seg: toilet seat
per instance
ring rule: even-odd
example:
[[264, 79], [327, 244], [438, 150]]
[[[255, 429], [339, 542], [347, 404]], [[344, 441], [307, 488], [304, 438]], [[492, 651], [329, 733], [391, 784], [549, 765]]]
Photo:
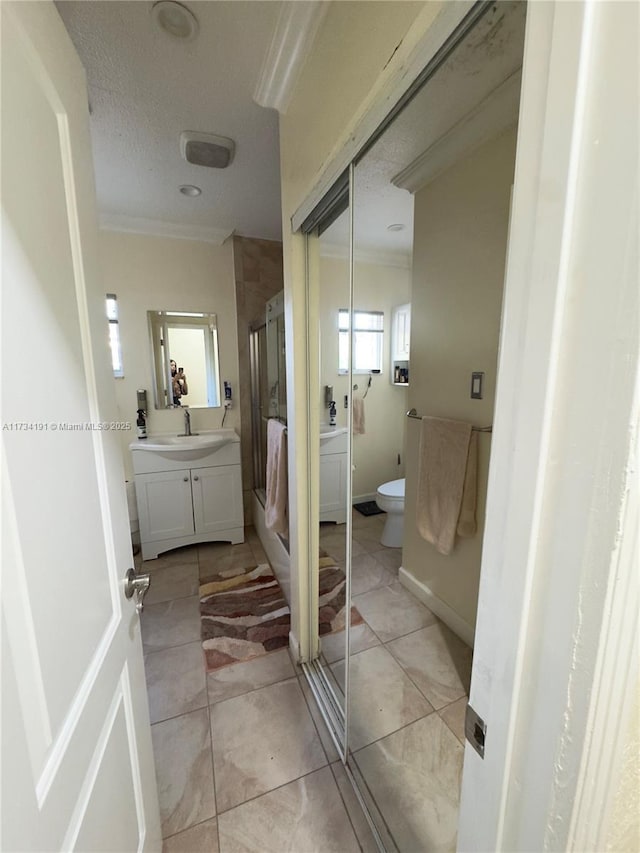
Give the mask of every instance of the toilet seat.
[[378, 487], [377, 491], [381, 496], [389, 498], [400, 498], [404, 500], [405, 494], [405, 478], [399, 479], [387, 482]]

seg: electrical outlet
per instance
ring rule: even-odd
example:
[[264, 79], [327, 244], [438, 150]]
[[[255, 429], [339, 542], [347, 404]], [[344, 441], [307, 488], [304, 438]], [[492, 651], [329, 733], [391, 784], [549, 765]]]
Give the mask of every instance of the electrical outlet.
[[232, 401], [228, 400], [227, 399], [224, 403], [224, 407], [227, 411], [228, 410], [232, 408]]

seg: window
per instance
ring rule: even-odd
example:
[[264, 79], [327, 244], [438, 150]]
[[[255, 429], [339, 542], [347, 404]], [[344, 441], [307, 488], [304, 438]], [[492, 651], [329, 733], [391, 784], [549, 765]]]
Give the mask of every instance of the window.
[[[353, 311], [354, 321], [353, 348], [353, 365], [352, 369], [354, 373], [366, 373], [382, 370], [383, 340], [383, 326], [384, 316], [383, 312], [359, 311]], [[339, 373], [348, 373], [349, 334], [349, 311], [345, 309], [339, 309]]]
[[113, 372], [115, 378], [120, 378], [124, 377], [120, 336], [118, 315], [117, 296], [114, 294], [106, 294], [106, 310], [109, 327], [109, 343], [111, 352]]

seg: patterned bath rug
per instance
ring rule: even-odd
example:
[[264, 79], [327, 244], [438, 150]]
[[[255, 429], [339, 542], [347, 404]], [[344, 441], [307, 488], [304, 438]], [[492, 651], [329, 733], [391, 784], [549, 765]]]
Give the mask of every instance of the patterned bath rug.
[[248, 660], [288, 646], [290, 626], [290, 611], [281, 588], [269, 565], [265, 564], [239, 570], [229, 570], [200, 579], [200, 589], [201, 634], [207, 672], [232, 664]]
[[384, 511], [380, 509], [375, 501], [366, 501], [354, 505], [354, 507], [358, 512], [364, 516], [373, 516], [379, 514], [384, 514]]
[[[321, 549], [319, 555], [319, 636], [345, 629], [345, 603], [346, 579], [344, 571], [338, 566], [333, 558]], [[362, 623], [363, 619], [355, 607], [351, 607], [351, 625], [356, 625]]]

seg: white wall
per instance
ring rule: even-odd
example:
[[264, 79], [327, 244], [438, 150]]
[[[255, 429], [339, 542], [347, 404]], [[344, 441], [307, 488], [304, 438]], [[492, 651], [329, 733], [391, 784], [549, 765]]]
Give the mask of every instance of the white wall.
[[[102, 231], [100, 235], [101, 262], [105, 292], [114, 292], [118, 298], [124, 371], [124, 379], [114, 379], [120, 419], [133, 423], [134, 430], [122, 434], [122, 449], [127, 479], [133, 476], [128, 444], [135, 439], [136, 389], [147, 389], [149, 407], [148, 432], [180, 432], [183, 427], [183, 414], [178, 410], [155, 410], [153, 400], [152, 362], [147, 321], [147, 310], [174, 310], [212, 312], [217, 315], [220, 367], [220, 379], [230, 381], [238, 400], [239, 383], [236, 305], [232, 240], [219, 247], [205, 242]], [[195, 430], [220, 428], [224, 409], [220, 408], [193, 410], [191, 427]], [[239, 428], [240, 414], [238, 406], [228, 413], [224, 426]]]
[[[415, 205], [412, 305], [410, 407], [415, 407], [419, 414], [461, 420], [480, 426], [492, 423], [493, 414], [511, 183], [513, 177], [516, 138], [514, 129], [491, 141], [458, 163], [416, 194]], [[491, 436], [479, 434], [478, 531], [473, 539], [457, 539], [453, 553], [445, 557], [419, 535], [415, 524], [417, 479], [417, 466], [410, 461], [418, 458], [420, 423], [412, 420], [407, 429], [407, 472], [403, 568], [452, 609], [470, 628], [467, 637], [475, 628]], [[470, 399], [471, 372], [484, 371], [484, 399]]]
[[[361, 310], [382, 311], [384, 315], [384, 345], [382, 373], [372, 377], [372, 384], [365, 400], [365, 434], [354, 436], [353, 453], [353, 499], [374, 495], [378, 486], [384, 482], [404, 476], [404, 460], [405, 418], [408, 389], [392, 385], [390, 381], [389, 364], [391, 343], [391, 308], [409, 301], [411, 271], [407, 268], [387, 266], [375, 263], [357, 262], [354, 267], [354, 307]], [[320, 269], [320, 391], [321, 421], [328, 422], [328, 411], [324, 406], [324, 385], [332, 385], [337, 406], [337, 424], [348, 427], [348, 412], [342, 403], [349, 389], [348, 376], [338, 375], [338, 310], [349, 305], [349, 265], [346, 259], [331, 257], [323, 257], [321, 248]], [[353, 382], [359, 386], [354, 396], [362, 397], [367, 387], [368, 376], [355, 374]], [[397, 463], [398, 453], [401, 457], [401, 465]]]

